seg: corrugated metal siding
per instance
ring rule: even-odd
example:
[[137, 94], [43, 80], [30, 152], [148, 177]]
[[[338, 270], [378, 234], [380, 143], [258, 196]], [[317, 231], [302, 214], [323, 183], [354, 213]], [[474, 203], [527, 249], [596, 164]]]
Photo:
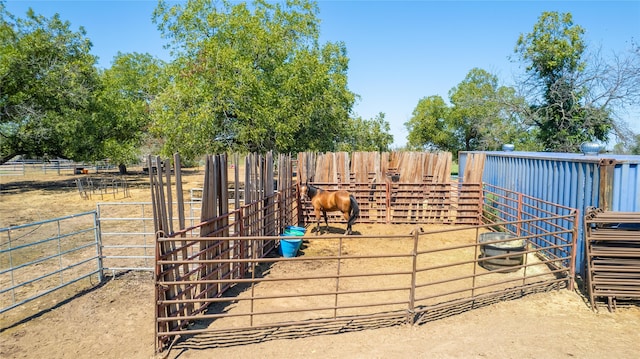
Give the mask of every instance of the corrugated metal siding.
[[[584, 275], [584, 264], [585, 248], [583, 218], [586, 208], [590, 206], [599, 207], [601, 188], [600, 167], [602, 158], [614, 160], [613, 177], [611, 192], [611, 211], [640, 211], [640, 156], [585, 156], [581, 154], [517, 152], [484, 152], [486, 156], [483, 178], [484, 182], [565, 206], [580, 210], [576, 264], [577, 271]], [[459, 157], [460, 173], [464, 173], [468, 152], [461, 152]], [[464, 178], [459, 179], [464, 183]]]
[[613, 191], [611, 211], [634, 212], [640, 212], [640, 158], [637, 163], [629, 162], [617, 163], [614, 168]]

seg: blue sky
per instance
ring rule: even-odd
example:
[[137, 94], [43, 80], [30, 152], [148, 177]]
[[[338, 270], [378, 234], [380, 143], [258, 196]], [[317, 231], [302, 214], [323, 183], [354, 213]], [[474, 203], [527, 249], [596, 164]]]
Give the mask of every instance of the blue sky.
[[[632, 40], [640, 43], [640, 1], [319, 1], [321, 25], [321, 43], [345, 41], [349, 58], [349, 88], [361, 97], [353, 111], [358, 115], [369, 120], [382, 111], [391, 126], [395, 148], [405, 145], [407, 132], [405, 126], [420, 98], [438, 94], [446, 100], [450, 89], [460, 83], [472, 68], [478, 67], [497, 75], [503, 85], [512, 85], [516, 75], [522, 72], [521, 63], [511, 61], [518, 36], [530, 32], [543, 11], [571, 12], [575, 23], [586, 29], [585, 39], [591, 48], [601, 48], [603, 54], [622, 53], [628, 49]], [[83, 25], [93, 44], [93, 53], [99, 57], [99, 66], [108, 68], [116, 52], [147, 52], [165, 60], [171, 60], [159, 32], [150, 18], [157, 1], [146, 0], [102, 1], [24, 1], [10, 0], [5, 3], [9, 12], [22, 17], [30, 6], [37, 13], [48, 17], [58, 12], [62, 19], [69, 20], [74, 29]], [[636, 108], [623, 115], [632, 129], [640, 134], [640, 109]]]

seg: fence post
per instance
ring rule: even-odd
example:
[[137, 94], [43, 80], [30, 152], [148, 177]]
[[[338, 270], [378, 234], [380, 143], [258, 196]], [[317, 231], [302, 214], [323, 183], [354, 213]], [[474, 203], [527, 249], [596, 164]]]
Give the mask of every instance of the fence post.
[[385, 197], [386, 205], [386, 223], [389, 224], [391, 219], [391, 210], [392, 212], [391, 205], [391, 185], [387, 180], [385, 188], [386, 192], [386, 199]]
[[103, 246], [99, 217], [100, 206], [98, 206], [96, 211], [93, 212], [94, 220], [94, 233], [96, 246], [97, 266], [99, 279], [99, 283], [103, 281], [104, 276], [103, 269], [104, 271], [103, 258], [103, 254], [102, 250]]
[[516, 235], [519, 237], [521, 234], [521, 229], [523, 225], [522, 220], [522, 213], [523, 199], [523, 195], [522, 193], [518, 193], [517, 212], [517, 217], [516, 219], [518, 224], [517, 225]]
[[[12, 241], [12, 233], [11, 228], [7, 231], [8, 237], [8, 250], [9, 268], [14, 268], [13, 260]], [[12, 287], [11, 292], [12, 304], [16, 304], [16, 295], [14, 271], [12, 269], [10, 272], [10, 286]], [[3, 308], [1, 307], [0, 307], [1, 310]]]
[[407, 310], [407, 324], [412, 324], [415, 320], [415, 294], [417, 275], [417, 260], [418, 246], [419, 234], [420, 230], [417, 226], [412, 233], [414, 237], [414, 244], [412, 254], [412, 263], [411, 284], [409, 296], [409, 306]]
[[[576, 262], [578, 239], [578, 230], [580, 225], [579, 221], [580, 211], [577, 209], [571, 211], [571, 215], [575, 216], [573, 218], [572, 241], [572, 247], [571, 252], [570, 267], [569, 290], [573, 291], [575, 287], [576, 275], [577, 268], [576, 267]], [[587, 234], [586, 227], [583, 233]]]

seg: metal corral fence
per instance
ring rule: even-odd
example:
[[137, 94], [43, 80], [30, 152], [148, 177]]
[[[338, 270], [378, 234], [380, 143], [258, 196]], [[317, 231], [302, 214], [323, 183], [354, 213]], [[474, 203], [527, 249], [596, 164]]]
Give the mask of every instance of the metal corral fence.
[[[218, 277], [157, 282], [158, 287], [180, 293], [185, 286], [220, 290], [229, 288], [224, 294], [207, 298], [203, 296], [158, 301], [159, 308], [172, 308], [169, 315], [160, 315], [157, 319], [159, 326], [171, 329], [157, 333], [160, 345], [167, 345], [171, 336], [184, 335], [189, 339], [176, 343], [174, 347], [226, 346], [276, 339], [345, 332], [407, 323], [411, 324], [422, 323], [502, 300], [519, 297], [528, 293], [572, 286], [573, 274], [571, 264], [574, 250], [576, 211], [557, 209], [565, 215], [552, 215], [509, 222], [460, 227], [434, 231], [416, 229], [413, 233], [388, 236], [359, 235], [355, 236], [304, 236], [303, 253], [296, 257], [283, 257], [272, 251], [263, 256], [255, 250], [249, 256], [219, 257], [210, 259], [186, 258], [181, 260], [161, 258], [157, 265], [193, 271], [202, 266], [225, 268]], [[519, 253], [522, 257], [521, 264], [490, 271], [483, 267], [486, 261], [512, 257], [514, 252], [490, 257], [482, 256], [482, 245], [495, 245], [515, 240], [527, 243]], [[266, 247], [265, 242], [277, 247], [278, 237], [235, 237], [215, 239], [233, 249]], [[158, 240], [177, 249], [197, 248], [212, 238], [190, 238], [187, 244], [177, 238], [162, 238]], [[480, 243], [476, 239], [491, 230], [508, 231], [510, 227], [518, 235]], [[208, 307], [200, 313], [192, 308]], [[449, 240], [441, 240], [444, 233]]]
[[[153, 271], [155, 258], [155, 240], [153, 211], [151, 202], [106, 202], [97, 204], [97, 210], [89, 212], [15, 226], [0, 229], [0, 313], [7, 311], [93, 275], [97, 275], [97, 282], [101, 281], [104, 275], [110, 272], [114, 276], [124, 271]], [[198, 200], [187, 202], [185, 218], [191, 227], [199, 223], [201, 204]], [[189, 236], [199, 236], [199, 227], [194, 227], [193, 231], [184, 232]], [[90, 288], [96, 283], [83, 285], [82, 289]], [[76, 292], [72, 292], [66, 297], [72, 297]]]
[[[593, 156], [574, 153], [511, 152], [482, 152], [464, 151], [459, 154], [461, 182], [466, 182], [464, 175], [469, 167], [473, 167], [474, 157], [481, 156], [483, 163], [479, 170], [483, 173], [482, 182], [577, 209], [584, 215], [589, 207], [601, 208], [608, 211], [635, 212], [640, 211], [640, 156], [602, 154]], [[585, 252], [584, 216], [579, 216], [578, 236], [576, 260], [577, 273], [584, 277], [586, 269]]]
[[13, 163], [5, 163], [1, 165], [0, 166], [0, 176], [21, 175], [25, 175], [26, 171], [25, 168], [25, 164], [23, 163], [11, 162]]
[[[173, 249], [157, 260], [157, 343], [160, 350], [165, 349], [179, 336], [186, 339], [173, 346], [220, 346], [250, 343], [272, 339], [335, 333], [406, 323], [421, 323], [498, 301], [552, 288], [573, 288], [573, 260], [577, 218], [576, 210], [493, 187], [483, 189], [485, 201], [481, 217], [486, 224], [432, 231], [418, 222], [412, 232], [397, 235], [305, 236], [299, 257], [280, 256], [283, 236], [232, 236], [181, 238], [179, 233], [171, 238], [158, 238], [158, 246]], [[499, 254], [488, 254], [483, 246], [514, 242], [524, 243], [520, 249]], [[520, 258], [516, 264], [497, 268], [491, 264], [501, 260], [513, 260], [514, 256]], [[479, 237], [494, 233], [505, 236], [481, 242]], [[260, 218], [274, 207], [255, 207]], [[244, 226], [248, 221], [228, 222], [227, 227]], [[216, 255], [207, 256], [205, 251]]]
[[64, 173], [67, 174], [71, 173], [76, 174], [88, 173], [90, 169], [98, 172], [104, 170], [109, 170], [115, 168], [114, 164], [104, 161], [99, 161], [91, 164], [74, 162], [69, 160], [59, 159], [46, 161], [36, 160], [9, 161], [0, 165], [0, 175], [24, 175], [28, 172], [57, 173], [59, 175]]
[[[389, 182], [377, 183], [373, 182], [343, 183], [333, 183], [313, 182], [314, 185], [324, 190], [348, 190], [357, 199], [360, 209], [359, 223], [421, 223], [444, 224], [480, 224], [480, 214], [482, 185], [478, 183], [459, 183], [455, 181], [444, 183], [435, 183], [428, 180], [416, 183], [402, 182]], [[301, 202], [302, 210], [302, 217], [298, 221], [305, 223], [315, 222], [315, 218], [310, 201], [306, 199]], [[331, 222], [347, 223], [340, 212], [328, 212], [327, 216]]]
[[[102, 280], [102, 270], [96, 211], [92, 211], [79, 214], [0, 229], [0, 314], [52, 292], [93, 276], [97, 276], [98, 282]], [[91, 283], [85, 283], [84, 288], [92, 287]]]
[[[153, 271], [155, 256], [155, 239], [153, 209], [151, 202], [106, 202], [97, 204], [97, 211], [99, 227], [102, 264], [102, 271], [113, 273], [132, 270]], [[189, 226], [193, 227], [200, 222], [201, 202], [196, 201], [185, 202], [185, 217]], [[188, 237], [199, 236], [199, 230], [196, 226], [193, 231], [184, 232]], [[177, 218], [175, 224], [177, 228]]]

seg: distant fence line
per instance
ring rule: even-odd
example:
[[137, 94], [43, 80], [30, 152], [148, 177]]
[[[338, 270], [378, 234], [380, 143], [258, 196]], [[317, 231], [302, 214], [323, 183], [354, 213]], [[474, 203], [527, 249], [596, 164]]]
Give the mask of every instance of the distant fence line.
[[51, 160], [47, 161], [39, 160], [26, 160], [22, 161], [10, 161], [0, 165], [0, 176], [9, 175], [24, 175], [29, 172], [55, 173], [59, 175], [63, 173], [73, 173], [78, 174], [87, 173], [85, 171], [93, 170], [97, 172], [104, 170], [110, 170], [116, 168], [115, 165], [106, 161], [100, 161], [93, 163], [76, 162], [67, 160]]

